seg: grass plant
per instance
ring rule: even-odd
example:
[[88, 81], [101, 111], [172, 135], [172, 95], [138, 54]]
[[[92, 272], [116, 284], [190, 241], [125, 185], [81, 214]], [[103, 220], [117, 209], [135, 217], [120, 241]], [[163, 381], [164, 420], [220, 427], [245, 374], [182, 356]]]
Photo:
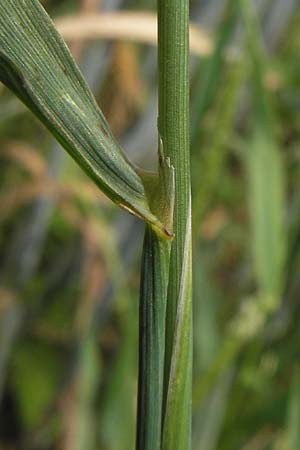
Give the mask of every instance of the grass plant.
[[139, 370], [137, 426], [137, 450], [179, 449], [186, 450], [190, 447], [191, 433], [191, 380], [192, 366], [191, 291], [191, 202], [189, 163], [189, 73], [188, 69], [189, 53], [189, 13], [187, 0], [158, 1], [159, 116], [158, 121], [158, 173], [151, 173], [136, 167], [127, 157], [116, 141], [105, 119], [64, 42], [38, 0], [25, 0], [21, 2], [6, 0], [0, 5], [0, 80], [18, 96], [44, 124], [81, 167], [106, 195], [118, 205], [144, 220], [146, 225], [142, 263], [140, 303]]
[[[196, 0], [0, 0], [0, 81], [0, 116], [0, 449], [45, 450], [249, 450], [298, 450], [300, 431], [299, 363], [300, 221], [299, 181], [300, 73], [298, 69], [300, 13], [295, 0], [212, 0], [208, 2]], [[190, 70], [188, 54], [188, 6], [190, 10]], [[193, 286], [191, 290], [191, 262], [193, 253]], [[189, 132], [191, 137], [191, 164], [189, 160]], [[70, 53], [82, 69], [82, 76]], [[68, 41], [69, 50], [59, 33]]]

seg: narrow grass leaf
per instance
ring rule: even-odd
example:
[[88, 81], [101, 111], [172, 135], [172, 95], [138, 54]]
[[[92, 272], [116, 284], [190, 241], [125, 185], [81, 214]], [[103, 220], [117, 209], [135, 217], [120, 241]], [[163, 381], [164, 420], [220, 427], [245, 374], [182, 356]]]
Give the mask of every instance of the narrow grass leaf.
[[46, 126], [68, 152], [96, 183], [107, 196], [122, 207], [142, 218], [162, 231], [163, 234], [168, 234], [162, 225], [150, 210], [143, 183], [135, 168], [117, 144], [104, 117], [71, 56], [64, 42], [54, 27], [53, 23], [37, 0], [3, 0], [0, 4], [0, 80], [18, 96]]

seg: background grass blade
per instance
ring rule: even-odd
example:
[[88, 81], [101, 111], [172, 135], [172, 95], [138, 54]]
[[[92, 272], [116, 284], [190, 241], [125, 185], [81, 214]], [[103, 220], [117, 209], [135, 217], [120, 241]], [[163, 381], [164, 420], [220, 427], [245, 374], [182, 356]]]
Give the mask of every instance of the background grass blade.
[[[213, 135], [209, 134], [205, 140], [194, 144], [194, 148], [191, 156], [192, 160], [192, 178], [195, 189], [195, 193], [192, 200], [193, 204], [193, 223], [196, 231], [204, 214], [213, 200], [216, 189], [226, 161], [230, 147], [230, 143], [233, 137], [233, 127], [236, 117], [236, 109], [240, 97], [241, 85], [241, 81], [243, 74], [243, 70], [238, 66], [232, 65], [229, 69], [227, 73], [223, 74], [224, 86], [216, 103], [215, 110], [215, 122], [219, 124]], [[200, 144], [204, 149], [199, 151]], [[198, 177], [201, 169], [202, 176]]]
[[296, 367], [292, 378], [287, 415], [286, 432], [286, 448], [289, 450], [295, 450], [299, 447], [300, 437], [300, 388], [299, 367]]
[[195, 414], [195, 432], [193, 441], [195, 450], [214, 450], [218, 449], [218, 443], [226, 413], [227, 406], [234, 373], [234, 369], [231, 367], [222, 372], [216, 384], [203, 403], [202, 408]]
[[99, 356], [97, 353], [97, 347], [95, 337], [93, 332], [88, 331], [79, 344], [78, 353], [77, 369], [73, 383], [73, 387], [69, 402], [70, 404], [67, 413], [67, 417], [66, 421], [69, 426], [67, 432], [65, 447], [66, 449], [81, 450], [81, 449], [92, 450], [95, 445], [95, 435], [96, 423], [94, 415], [94, 406], [96, 389], [101, 376], [101, 371], [99, 365]]
[[200, 80], [197, 83], [196, 91], [191, 101], [191, 107], [194, 113], [193, 113], [191, 125], [191, 143], [192, 147], [197, 146], [200, 130], [200, 125], [205, 114], [211, 105], [215, 97], [222, 73], [223, 73], [225, 62], [225, 51], [227, 48], [235, 28], [237, 17], [236, 0], [228, 0], [225, 4], [225, 8], [224, 16], [220, 25], [214, 48], [212, 53], [206, 62], [200, 61], [198, 65], [197, 75]]
[[285, 184], [283, 174], [283, 165], [279, 149], [276, 143], [274, 127], [274, 119], [271, 113], [271, 108], [264, 84], [265, 71], [262, 48], [259, 40], [260, 32], [254, 8], [248, 0], [240, 0], [241, 13], [245, 26], [247, 47], [249, 52], [252, 78], [253, 120], [253, 134], [247, 150], [246, 163], [249, 185], [249, 206], [250, 210], [253, 241], [253, 256], [255, 276], [258, 287], [258, 293], [266, 308], [274, 309], [279, 301], [283, 285], [283, 266], [285, 258], [286, 246], [283, 217], [284, 211], [284, 198]]
[[249, 152], [247, 160], [249, 180], [249, 195], [250, 201], [249, 205], [252, 219], [253, 247], [254, 268], [259, 290], [267, 302], [275, 303], [274, 307], [279, 299], [282, 288], [283, 277], [284, 247], [283, 220], [282, 214], [283, 208], [283, 182], [281, 160], [279, 156], [279, 151], [273, 143], [258, 126], [255, 131], [253, 138], [249, 147]]
[[42, 121], [72, 156], [98, 185], [113, 201], [160, 228], [164, 228], [150, 211], [142, 181], [134, 168], [116, 142], [105, 119], [80, 73], [62, 39], [57, 32], [48, 16], [37, 0], [26, 0], [21, 3], [10, 0], [6, 0], [0, 4], [0, 80], [10, 88]]

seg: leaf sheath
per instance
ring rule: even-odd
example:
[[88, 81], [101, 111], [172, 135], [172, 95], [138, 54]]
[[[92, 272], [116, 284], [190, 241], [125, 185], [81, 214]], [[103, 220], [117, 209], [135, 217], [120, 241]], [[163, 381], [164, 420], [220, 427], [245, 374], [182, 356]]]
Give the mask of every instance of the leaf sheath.
[[166, 305], [170, 247], [170, 242], [161, 239], [150, 227], [146, 226], [143, 251], [141, 281], [139, 326], [140, 330], [139, 345], [139, 378], [138, 401], [137, 439], [136, 450], [160, 450], [161, 441], [164, 362], [165, 336]]

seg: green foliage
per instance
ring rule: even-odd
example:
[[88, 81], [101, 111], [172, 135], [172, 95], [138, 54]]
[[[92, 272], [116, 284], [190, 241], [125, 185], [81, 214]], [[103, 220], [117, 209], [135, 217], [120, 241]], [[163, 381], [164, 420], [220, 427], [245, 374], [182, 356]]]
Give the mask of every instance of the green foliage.
[[[186, 27], [180, 28], [179, 14], [188, 15], [183, 0], [160, 1], [159, 158], [157, 174], [137, 168], [121, 150], [65, 46], [37, 1], [3, 1], [0, 5], [1, 79], [11, 86], [51, 130], [61, 121], [58, 139], [112, 201], [121, 203], [149, 222], [157, 220], [175, 234], [172, 241], [164, 238], [164, 231], [148, 225], [144, 245], [143, 284], [139, 286], [139, 264], [142, 251], [141, 223], [108, 202], [69, 157], [54, 160], [58, 153], [49, 135], [10, 91], [0, 86], [0, 448], [84, 450], [133, 450], [135, 441], [138, 376], [138, 345], [141, 351], [138, 444], [141, 450], [186, 449], [191, 436], [192, 450], [295, 450], [299, 448], [299, 280], [300, 242], [299, 189], [300, 173], [298, 133], [300, 121], [299, 72], [298, 68], [300, 15], [289, 0], [274, 0], [268, 11], [252, 0], [190, 2], [192, 23], [202, 20], [204, 32], [211, 20], [218, 25], [209, 32], [213, 51], [208, 55], [191, 57], [191, 105], [192, 235], [189, 229], [189, 180], [183, 167], [188, 168], [186, 89], [178, 89], [178, 84], [187, 79], [187, 62], [179, 64], [179, 55], [186, 54]], [[148, 163], [155, 146], [146, 136], [155, 134], [156, 116], [149, 105], [155, 101], [153, 48], [121, 43], [115, 44], [74, 42], [71, 49], [78, 58], [78, 46], [83, 52], [78, 61], [89, 81], [96, 70], [95, 91], [112, 130], [118, 129], [118, 140], [139, 149], [139, 160]], [[78, 13], [86, 2], [48, 0], [40, 3], [50, 12]], [[193, 248], [193, 315], [194, 351], [193, 380], [191, 384], [191, 312], [190, 247], [191, 235]], [[154, 7], [153, 1], [130, 1], [131, 8], [142, 10]], [[36, 15], [48, 26], [52, 41], [45, 38], [40, 20], [28, 20]], [[48, 105], [50, 93], [59, 88], [58, 103]], [[190, 437], [190, 393], [193, 397], [192, 433]], [[35, 45], [20, 38], [31, 30]], [[41, 62], [36, 69], [40, 79], [35, 78], [32, 66], [35, 57]], [[140, 287], [140, 327], [138, 331], [138, 292]], [[75, 106], [61, 100], [68, 92]], [[89, 154], [96, 158], [97, 171], [90, 164]], [[175, 201], [174, 230], [172, 224], [172, 202]], [[133, 112], [132, 104], [138, 101], [140, 110]], [[121, 0], [119, 13], [129, 3]], [[25, 2], [29, 9], [17, 14]], [[44, 57], [56, 68], [50, 71]], [[117, 173], [118, 189], [112, 185]], [[285, 5], [278, 16], [278, 4]], [[18, 23], [31, 25], [25, 30]], [[46, 113], [51, 109], [51, 124]]]
[[254, 114], [253, 123], [254, 129], [252, 139], [247, 149], [247, 167], [249, 175], [249, 192], [250, 210], [252, 221], [254, 268], [258, 289], [266, 308], [275, 308], [281, 293], [283, 284], [282, 280], [286, 246], [284, 228], [284, 178], [280, 152], [277, 147], [273, 130], [274, 125], [270, 116], [270, 107], [268, 97], [264, 91], [263, 82], [265, 73], [258, 36], [259, 30], [256, 20], [255, 13], [252, 9], [249, 2], [241, 0], [241, 8], [247, 32], [247, 41], [251, 59], [250, 63], [253, 80], [253, 110]]
[[290, 391], [289, 401], [287, 414], [286, 433], [286, 447], [290, 450], [296, 450], [299, 444], [300, 438], [300, 389], [299, 372], [299, 368], [296, 366], [292, 380]]
[[11, 379], [12, 386], [15, 390], [19, 409], [23, 423], [25, 427], [31, 429], [39, 425], [41, 417], [45, 414], [47, 410], [51, 405], [59, 380], [59, 372], [62, 364], [56, 353], [50, 348], [42, 344], [32, 343], [27, 343], [19, 347], [15, 355], [13, 363]]

